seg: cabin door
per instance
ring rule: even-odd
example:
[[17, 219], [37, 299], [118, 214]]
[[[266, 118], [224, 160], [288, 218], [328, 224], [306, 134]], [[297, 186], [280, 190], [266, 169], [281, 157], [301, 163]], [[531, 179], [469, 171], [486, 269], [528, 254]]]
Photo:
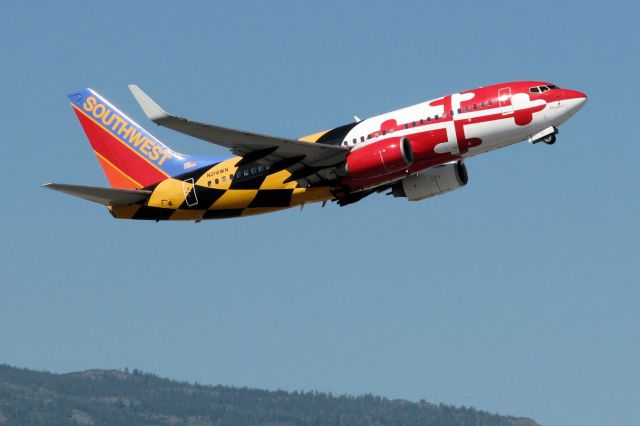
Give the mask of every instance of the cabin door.
[[513, 108], [511, 96], [511, 88], [509, 87], [499, 88], [498, 95], [498, 99], [500, 108], [503, 115], [507, 115], [513, 113]]
[[182, 182], [183, 190], [185, 198], [185, 201], [188, 207], [192, 207], [198, 204], [198, 199], [197, 199], [195, 183], [193, 178], [189, 178]]

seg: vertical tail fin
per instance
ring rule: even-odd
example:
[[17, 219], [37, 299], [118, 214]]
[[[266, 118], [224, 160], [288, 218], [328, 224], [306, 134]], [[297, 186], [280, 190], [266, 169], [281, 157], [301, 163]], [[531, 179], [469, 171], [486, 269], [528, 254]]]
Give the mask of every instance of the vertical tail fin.
[[86, 89], [68, 95], [73, 108], [112, 187], [127, 189], [139, 189], [149, 187], [167, 178], [181, 174], [195, 165], [191, 158], [173, 151], [149, 133], [92, 89]]

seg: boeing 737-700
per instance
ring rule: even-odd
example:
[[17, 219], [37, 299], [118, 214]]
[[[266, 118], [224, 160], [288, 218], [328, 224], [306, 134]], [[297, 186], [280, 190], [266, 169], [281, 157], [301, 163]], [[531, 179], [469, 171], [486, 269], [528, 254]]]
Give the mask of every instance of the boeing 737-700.
[[49, 183], [45, 187], [106, 205], [114, 217], [128, 219], [167, 220], [200, 220], [236, 217], [271, 212], [308, 203], [333, 201], [342, 206], [356, 202], [373, 193], [383, 192], [412, 201], [421, 200], [463, 187], [468, 180], [465, 162], [467, 158], [522, 141], [554, 143], [560, 126], [586, 104], [587, 97], [584, 93], [537, 81], [521, 81], [493, 85], [453, 94], [362, 120], [358, 119], [351, 123], [297, 139], [270, 136], [193, 121], [169, 114], [135, 85], [128, 86], [147, 117], [156, 124], [228, 148], [236, 157], [227, 158], [184, 155], [172, 150], [92, 89], [81, 90], [68, 96], [111, 187], [103, 187]]

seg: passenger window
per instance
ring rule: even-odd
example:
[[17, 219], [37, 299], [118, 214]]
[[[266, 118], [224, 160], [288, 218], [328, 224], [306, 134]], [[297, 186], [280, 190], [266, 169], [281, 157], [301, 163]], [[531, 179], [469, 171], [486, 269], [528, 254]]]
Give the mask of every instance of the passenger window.
[[372, 137], [370, 133], [367, 137], [367, 138], [369, 141]]
[[364, 136], [361, 136], [361, 142], [364, 142], [365, 139]]
[[219, 180], [217, 177], [215, 180], [215, 184], [218, 185], [219, 184]]
[[355, 145], [357, 141], [357, 139], [355, 138], [353, 138], [353, 144]]
[[251, 173], [252, 175], [256, 174], [256, 170], [257, 171], [255, 167], [251, 168]]
[[462, 109], [460, 108], [458, 108], [457, 111], [459, 114], [462, 113]]
[[408, 129], [408, 124], [404, 124], [404, 129]]
[[480, 107], [483, 108], [484, 108], [485, 104], [483, 100], [480, 104]]
[[439, 116], [436, 114], [434, 117], [435, 120], [439, 120]]
[[427, 121], [428, 123], [431, 122], [431, 117], [427, 117]]
[[246, 169], [244, 171], [244, 175], [246, 178], [249, 174], [249, 171], [250, 170]]
[[477, 104], [474, 103], [473, 105], [473, 109], [476, 110], [477, 110]]
[[224, 176], [223, 175], [222, 180], [223, 183], [226, 182], [226, 176]]
[[453, 116], [454, 115], [454, 111], [452, 110], [449, 112], [450, 116]]
[[423, 125], [424, 124], [424, 120], [422, 119], [419, 120], [420, 125]]
[[208, 186], [211, 187], [211, 181], [208, 181]]
[[379, 137], [380, 135], [380, 133], [379, 132], [375, 132], [375, 137]]
[[232, 181], [233, 180], [233, 176], [231, 173], [229, 176], [229, 180]]
[[488, 105], [491, 106], [492, 105], [492, 101], [490, 100], [488, 100]]
[[[386, 135], [386, 130], [382, 130], [382, 134], [383, 136]], [[355, 145], [355, 141], [354, 139], [354, 143]]]
[[467, 105], [465, 108], [465, 112], [469, 112], [469, 108]]

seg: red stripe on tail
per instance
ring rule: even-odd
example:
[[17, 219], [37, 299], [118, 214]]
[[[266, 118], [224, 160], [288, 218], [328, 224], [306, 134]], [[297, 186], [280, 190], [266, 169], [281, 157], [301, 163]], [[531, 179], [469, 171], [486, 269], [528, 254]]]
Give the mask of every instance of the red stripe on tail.
[[100, 163], [111, 184], [115, 188], [139, 189], [153, 185], [165, 179], [169, 176], [159, 170], [119, 139], [74, 107], [75, 112], [94, 150], [111, 164], [100, 159]]

